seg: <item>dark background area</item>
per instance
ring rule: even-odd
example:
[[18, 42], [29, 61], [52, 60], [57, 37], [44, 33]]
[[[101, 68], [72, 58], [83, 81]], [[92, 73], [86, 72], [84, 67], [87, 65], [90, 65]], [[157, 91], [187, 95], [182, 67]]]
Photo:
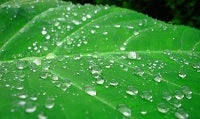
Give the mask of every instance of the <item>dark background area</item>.
[[72, 0], [63, 0], [66, 1], [71, 1], [74, 3], [78, 3], [82, 4], [89, 3], [95, 5], [100, 5], [98, 4], [105, 5], [113, 5], [134, 10], [148, 15], [159, 20], [174, 24], [180, 24], [198, 28], [199, 30], [200, 28], [200, 0]]

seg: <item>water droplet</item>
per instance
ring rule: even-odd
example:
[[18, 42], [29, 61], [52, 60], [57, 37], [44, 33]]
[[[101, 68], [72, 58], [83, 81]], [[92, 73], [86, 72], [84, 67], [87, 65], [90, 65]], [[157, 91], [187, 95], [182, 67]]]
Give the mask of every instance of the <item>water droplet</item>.
[[85, 92], [90, 95], [92, 96], [96, 96], [96, 91], [95, 87], [94, 87], [90, 85], [86, 85], [84, 88]]
[[84, 15], [82, 18], [82, 21], [86, 21], [87, 19]]
[[179, 109], [175, 112], [175, 116], [179, 119], [187, 119], [189, 116], [189, 114], [185, 111], [183, 109]]
[[157, 74], [154, 79], [156, 82], [161, 82], [162, 80], [162, 76], [159, 74]]
[[45, 38], [47, 39], [45, 40], [49, 40], [51, 36], [48, 34], [47, 34]]
[[167, 100], [165, 101], [170, 101], [172, 98], [171, 94], [168, 92], [164, 92], [163, 95], [163, 99]]
[[192, 97], [192, 91], [188, 88], [190, 87], [184, 86], [182, 88], [183, 95], [184, 94], [187, 99], [191, 99]]
[[110, 85], [113, 86], [117, 86], [118, 84], [117, 80], [116, 79], [112, 79], [111, 81], [110, 79]]
[[53, 74], [52, 75], [52, 79], [53, 81], [57, 81], [59, 78], [57, 75]]
[[120, 26], [121, 25], [117, 24], [113, 26], [116, 28], [120, 28]]
[[27, 61], [23, 60], [19, 60], [19, 62], [18, 60], [16, 65], [18, 69], [22, 70], [26, 68], [27, 68], [28, 64]]
[[40, 73], [40, 78], [45, 79], [48, 77], [48, 72], [43, 71], [41, 72]]
[[126, 48], [126, 46], [122, 45], [120, 48], [121, 51], [124, 51]]
[[157, 106], [158, 111], [162, 113], [167, 113], [169, 111], [169, 107], [164, 103], [159, 103]]
[[30, 113], [32, 113], [36, 111], [37, 107], [38, 106], [34, 105], [35, 104], [31, 102], [27, 102], [25, 106], [26, 108], [25, 107], [25, 112]]
[[143, 91], [141, 95], [141, 98], [151, 102], [153, 102], [153, 100], [152, 91]]
[[66, 91], [71, 85], [71, 81], [67, 79], [65, 79], [63, 83], [62, 81], [60, 88], [64, 91]]
[[132, 51], [128, 53], [128, 58], [131, 59], [136, 59], [137, 57], [137, 56], [136, 52]]
[[47, 33], [45, 26], [44, 28], [43, 26], [43, 29], [41, 33], [43, 34], [41, 35], [46, 35]]
[[47, 119], [47, 115], [46, 117], [43, 113], [39, 113], [41, 114], [38, 114], [38, 118], [41, 119]]
[[125, 116], [127, 117], [131, 117], [131, 109], [125, 105], [124, 104], [120, 104], [117, 106], [117, 110]]
[[52, 109], [54, 107], [55, 103], [54, 104], [55, 98], [51, 97], [49, 97], [46, 99], [45, 106], [47, 109]]
[[127, 94], [132, 95], [137, 95], [138, 93], [138, 89], [132, 86], [128, 86], [127, 90], [126, 91]]
[[146, 115], [147, 113], [147, 111], [143, 109], [143, 111], [142, 109], [140, 113], [143, 115]]
[[38, 59], [34, 59], [33, 62], [34, 64], [38, 66], [41, 65], [41, 59], [37, 58]]
[[180, 100], [175, 99], [171, 101], [171, 104], [176, 108], [180, 108], [182, 105], [180, 101]]
[[183, 79], [187, 76], [185, 72], [180, 72], [179, 71], [178, 76]]
[[136, 36], [140, 34], [138, 31], [134, 31], [134, 33], [132, 33]]
[[102, 77], [98, 77], [96, 80], [96, 83], [100, 85], [102, 85], [104, 83], [104, 79]]
[[180, 90], [176, 90], [175, 93], [175, 95], [174, 95], [176, 99], [180, 100], [184, 98], [184, 95]]

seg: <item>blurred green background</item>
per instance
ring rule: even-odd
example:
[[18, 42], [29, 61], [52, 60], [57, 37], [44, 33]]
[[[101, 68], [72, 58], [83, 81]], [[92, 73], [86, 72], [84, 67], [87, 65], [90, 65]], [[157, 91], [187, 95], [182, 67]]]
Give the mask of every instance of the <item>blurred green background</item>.
[[169, 23], [176, 24], [180, 24], [198, 28], [199, 30], [200, 26], [200, 0], [63, 0], [66, 1], [71, 1], [74, 3], [78, 3], [83, 4], [88, 3], [96, 5], [98, 4], [107, 5], [113, 5], [126, 8], [135, 10], [139, 12], [141, 12], [159, 20], [165, 21]]

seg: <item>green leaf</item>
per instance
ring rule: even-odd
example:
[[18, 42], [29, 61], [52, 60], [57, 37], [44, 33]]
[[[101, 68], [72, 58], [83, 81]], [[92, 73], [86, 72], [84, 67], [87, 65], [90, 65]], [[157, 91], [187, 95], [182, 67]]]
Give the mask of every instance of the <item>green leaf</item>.
[[129, 10], [111, 6], [75, 5], [71, 3], [54, 0], [13, 0], [7, 2], [3, 0], [0, 6], [0, 98], [0, 119], [15, 118], [37, 118], [41, 119], [50, 118], [59, 118], [82, 119], [80, 118], [99, 119], [131, 118], [135, 119], [170, 118], [178, 118], [182, 119], [191, 118], [200, 118], [199, 113], [200, 85], [199, 87], [200, 57], [200, 31], [189, 27], [171, 25], [151, 18], [142, 14]]

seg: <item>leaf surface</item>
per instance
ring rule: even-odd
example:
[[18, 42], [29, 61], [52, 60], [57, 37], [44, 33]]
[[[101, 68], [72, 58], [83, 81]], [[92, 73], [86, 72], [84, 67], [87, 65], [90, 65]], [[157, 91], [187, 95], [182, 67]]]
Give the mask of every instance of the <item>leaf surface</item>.
[[112, 118], [130, 118], [135, 119], [150, 118], [200, 118], [199, 114], [200, 85], [199, 87], [200, 58], [199, 54], [200, 48], [200, 31], [189, 27], [171, 25], [151, 18], [145, 15], [129, 10], [111, 6], [75, 5], [71, 3], [52, 0], [11, 0], [10, 2], [2, 1], [0, 7], [0, 94], [0, 116], [2, 119], [11, 118], [72, 118], [76, 119], [81, 118], [93, 118], [97, 119]]

